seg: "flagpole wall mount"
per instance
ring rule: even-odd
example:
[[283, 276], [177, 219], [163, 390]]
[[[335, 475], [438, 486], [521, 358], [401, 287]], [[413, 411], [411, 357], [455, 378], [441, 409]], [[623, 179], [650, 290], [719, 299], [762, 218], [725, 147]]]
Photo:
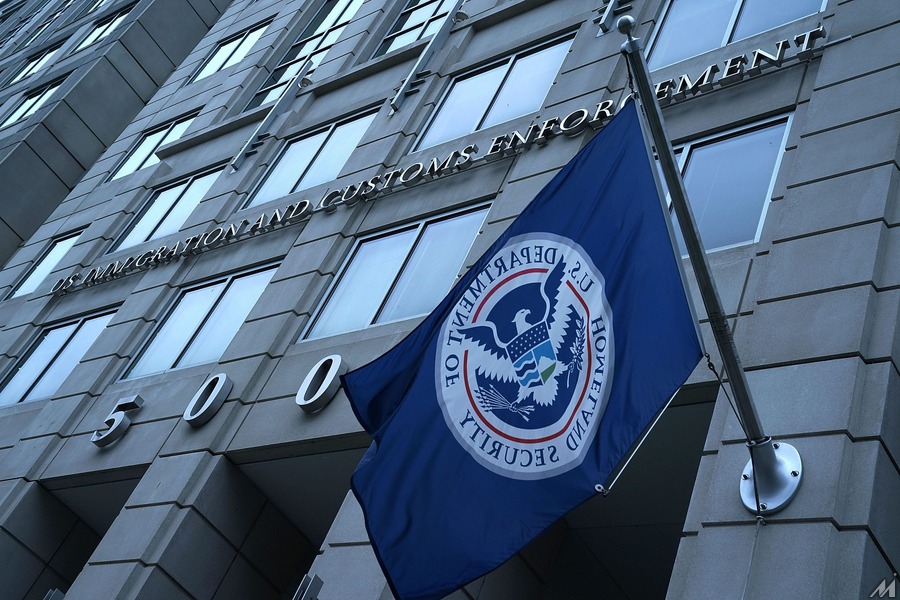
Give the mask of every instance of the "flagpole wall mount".
[[752, 457], [747, 463], [741, 476], [740, 493], [743, 504], [750, 511], [757, 512], [757, 506], [761, 515], [769, 515], [779, 511], [790, 503], [798, 491], [802, 477], [802, 462], [798, 451], [792, 445], [767, 439], [757, 443], [751, 442], [747, 444]]
[[775, 513], [789, 504], [796, 494], [802, 479], [802, 465], [799, 454], [793, 446], [782, 442], [775, 442], [764, 433], [714, 280], [702, 241], [699, 236], [694, 218], [651, 80], [640, 40], [632, 36], [636, 21], [627, 14], [617, 19], [616, 29], [628, 38], [621, 48], [629, 65], [652, 140], [657, 152], [660, 170], [665, 180], [674, 212], [677, 218], [714, 337], [734, 396], [734, 407], [746, 436], [751, 457], [741, 475], [740, 494], [744, 507], [761, 516]]

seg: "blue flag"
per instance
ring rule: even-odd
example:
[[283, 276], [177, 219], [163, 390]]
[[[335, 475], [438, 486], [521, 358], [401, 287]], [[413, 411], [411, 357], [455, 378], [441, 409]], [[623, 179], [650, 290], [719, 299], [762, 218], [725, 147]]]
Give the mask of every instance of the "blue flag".
[[698, 364], [701, 350], [633, 103], [629, 104], [562, 169], [418, 327], [388, 353], [342, 378], [357, 417], [374, 440], [352, 477], [352, 488], [362, 507], [373, 548], [395, 595], [402, 600], [440, 598], [501, 565], [562, 515], [595, 494], [595, 484], [606, 484], [637, 440]]

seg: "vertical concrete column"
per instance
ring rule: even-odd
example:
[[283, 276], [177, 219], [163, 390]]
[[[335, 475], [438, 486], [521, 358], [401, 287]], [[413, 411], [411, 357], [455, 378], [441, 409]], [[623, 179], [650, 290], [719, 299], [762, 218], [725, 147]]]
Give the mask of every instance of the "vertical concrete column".
[[66, 596], [67, 600], [107, 598], [226, 599], [277, 599], [298, 583], [309, 564], [308, 543], [292, 524], [224, 457], [203, 451], [155, 459]]

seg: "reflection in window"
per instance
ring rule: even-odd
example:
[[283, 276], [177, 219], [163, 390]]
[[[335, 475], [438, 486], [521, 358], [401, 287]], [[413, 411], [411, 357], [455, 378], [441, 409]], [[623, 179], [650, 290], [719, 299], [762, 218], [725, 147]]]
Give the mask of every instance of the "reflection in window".
[[33, 114], [42, 106], [47, 102], [63, 82], [59, 81], [27, 95], [23, 99], [15, 109], [0, 123], [0, 127], [5, 127], [28, 117]]
[[128, 377], [139, 377], [172, 369], [217, 361], [222, 355], [236, 333], [247, 317], [274, 274], [275, 268], [269, 269], [232, 278], [185, 292], [180, 298], [130, 371]]
[[206, 61], [203, 66], [193, 79], [195, 81], [206, 77], [231, 66], [243, 60], [265, 31], [269, 23], [264, 23], [241, 33], [234, 37], [220, 43]]
[[78, 364], [112, 317], [111, 313], [90, 318], [44, 331], [40, 340], [26, 357], [6, 380], [0, 393], [0, 406], [44, 398], [52, 396]]
[[493, 67], [455, 80], [439, 107], [417, 149], [423, 149], [535, 111], [540, 108], [567, 53], [572, 40], [567, 39], [525, 54], [516, 55]]
[[401, 48], [437, 32], [440, 28], [444, 19], [455, 4], [457, 0], [408, 0], [407, 4], [388, 34], [375, 52], [374, 56], [379, 56], [396, 49]]
[[330, 48], [336, 43], [344, 29], [353, 17], [364, 0], [326, 0], [311, 21], [304, 29], [298, 38], [248, 105], [247, 110], [278, 99], [292, 78], [300, 71], [307, 60], [312, 62], [310, 73], [319, 65]]
[[48, 252], [39, 260], [34, 265], [28, 274], [13, 291], [10, 297], [15, 297], [31, 293], [42, 283], [47, 276], [59, 263], [64, 256], [75, 244], [81, 232], [54, 240]]
[[671, 0], [651, 49], [648, 64], [651, 69], [663, 67], [750, 36], [815, 13], [822, 9], [823, 0], [792, 0], [788, 3], [781, 0]]
[[129, 247], [177, 232], [185, 222], [209, 190], [219, 173], [218, 171], [195, 176], [163, 190], [156, 192], [145, 206], [141, 215], [134, 223], [129, 232], [115, 248], [117, 250]]
[[132, 173], [140, 169], [157, 164], [159, 160], [155, 153], [158, 148], [180, 138], [191, 124], [196, 115], [191, 116], [174, 121], [160, 128], [144, 134], [141, 140], [110, 178], [112, 180]]
[[45, 50], [40, 53], [29, 58], [26, 64], [9, 82], [10, 85], [26, 78], [33, 74], [51, 62], [61, 47], [62, 43], [53, 46]]
[[[683, 163], [684, 183], [704, 246], [708, 251], [747, 243], [755, 241], [774, 183], [784, 146], [788, 127], [788, 120], [781, 121], [731, 134], [689, 144], [683, 148], [680, 157]], [[679, 228], [675, 226], [675, 231], [681, 254], [687, 254]]]
[[306, 337], [322, 337], [364, 328], [372, 324], [392, 321], [428, 313], [436, 306], [447, 291], [458, 272], [487, 212], [487, 207], [475, 211], [439, 220], [426, 221], [414, 227], [384, 236], [363, 241], [358, 245]]
[[102, 40], [115, 30], [124, 20], [128, 14], [127, 10], [97, 23], [94, 28], [78, 45], [72, 52], [77, 52], [93, 44]]
[[336, 179], [364, 134], [375, 117], [375, 112], [365, 116], [339, 124], [321, 132], [290, 142], [270, 171], [248, 206], [253, 206], [279, 198], [296, 191], [308, 188]]

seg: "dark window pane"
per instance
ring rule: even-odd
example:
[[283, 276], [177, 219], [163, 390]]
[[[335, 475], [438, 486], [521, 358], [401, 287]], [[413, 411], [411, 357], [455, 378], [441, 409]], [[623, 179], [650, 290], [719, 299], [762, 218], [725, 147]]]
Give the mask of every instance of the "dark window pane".
[[342, 275], [339, 283], [334, 290], [310, 333], [310, 337], [321, 337], [363, 328], [371, 323], [382, 301], [400, 270], [416, 236], [416, 230], [408, 230], [361, 244]]
[[553, 81], [561, 66], [571, 44], [571, 39], [524, 57], [516, 61], [483, 123], [481, 127], [486, 128], [535, 111], [541, 107]]
[[653, 46], [648, 63], [650, 70], [665, 66], [719, 47], [723, 44], [736, 4], [736, 0], [673, 0]]
[[129, 376], [136, 377], [162, 372], [172, 367], [210, 310], [226, 284], [223, 282], [218, 284], [188, 292], [183, 295], [175, 308], [157, 332], [154, 338], [132, 369]]
[[275, 268], [235, 279], [231, 284], [182, 357], [176, 365], [180, 367], [216, 361], [220, 358], [273, 276]]
[[487, 213], [485, 209], [430, 224], [423, 233], [378, 318], [379, 323], [427, 313], [433, 309], [449, 289]]
[[817, 12], [822, 8], [822, 0], [792, 0], [788, 3], [781, 0], [745, 0], [731, 40], [742, 39]]
[[[688, 157], [684, 178], [685, 186], [704, 246], [710, 250], [754, 241], [764, 208], [769, 199], [769, 192], [776, 165], [781, 153], [786, 123], [782, 122], [762, 129], [692, 148]], [[686, 253], [680, 229], [676, 227], [676, 237], [682, 253]]]

